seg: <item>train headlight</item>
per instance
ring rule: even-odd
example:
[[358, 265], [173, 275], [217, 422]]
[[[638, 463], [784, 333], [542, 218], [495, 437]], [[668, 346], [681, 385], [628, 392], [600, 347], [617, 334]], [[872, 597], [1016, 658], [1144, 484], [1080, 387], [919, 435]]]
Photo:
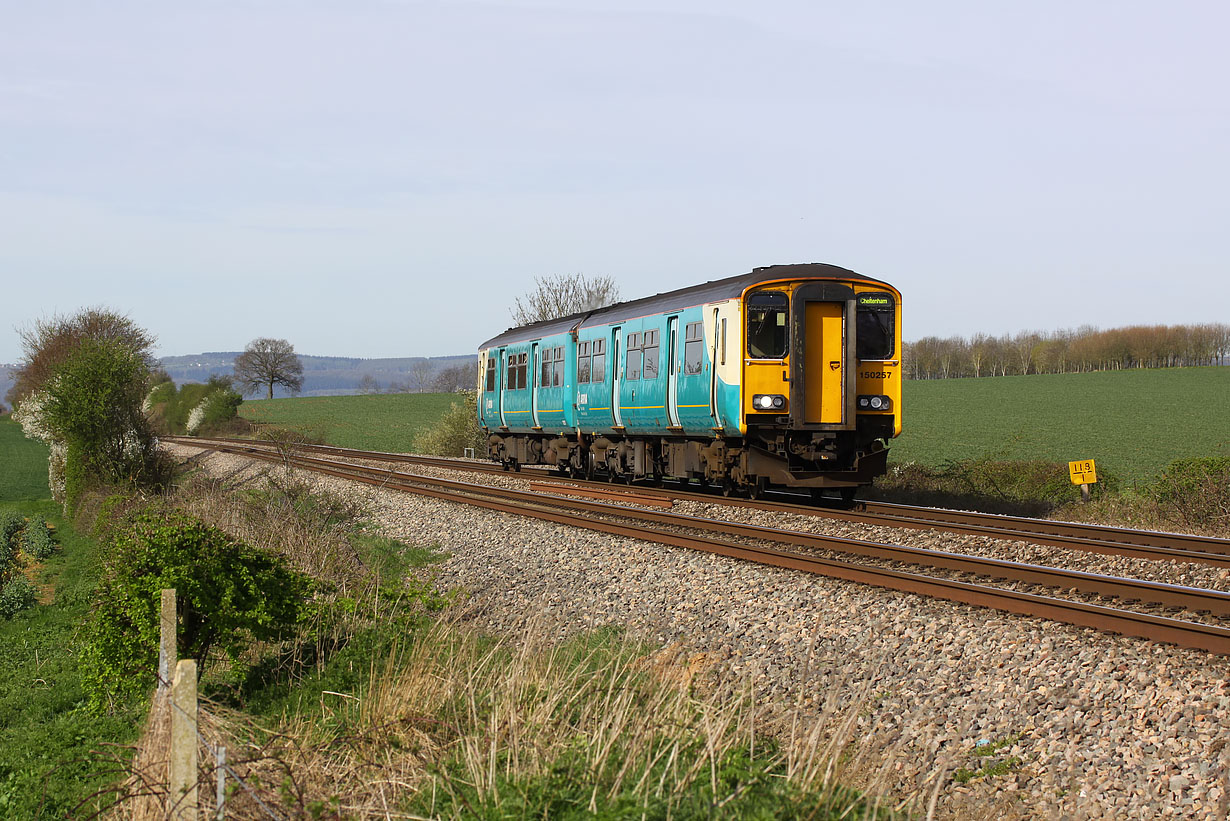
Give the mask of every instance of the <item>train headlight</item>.
[[859, 410], [884, 411], [892, 410], [892, 402], [890, 397], [881, 395], [861, 395], [857, 397], [857, 403]]
[[753, 406], [758, 410], [762, 410], [766, 411], [773, 410], [780, 410], [786, 407], [786, 397], [782, 395], [765, 395], [759, 394], [753, 396]]

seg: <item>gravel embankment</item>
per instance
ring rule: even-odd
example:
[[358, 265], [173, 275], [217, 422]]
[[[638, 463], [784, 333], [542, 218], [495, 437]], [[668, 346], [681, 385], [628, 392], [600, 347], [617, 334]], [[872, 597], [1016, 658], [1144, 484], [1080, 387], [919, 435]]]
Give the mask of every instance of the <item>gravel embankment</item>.
[[[862, 772], [897, 796], [928, 798], [939, 778], [938, 818], [1226, 818], [1230, 761], [1230, 659], [1092, 631], [737, 561], [334, 480], [321, 482], [365, 497], [389, 534], [414, 543], [437, 543], [452, 555], [439, 569], [439, 584], [467, 588], [486, 627], [512, 633], [534, 620], [561, 634], [616, 623], [653, 642], [683, 645], [714, 676], [746, 678], [763, 701], [785, 707], [801, 703], [812, 713], [854, 719], [853, 740]], [[919, 546], [1226, 589], [1226, 571], [1064, 551], [1000, 540], [850, 525], [828, 520], [685, 502], [676, 511]], [[200, 461], [210, 473], [229, 473], [250, 460], [216, 453]], [[957, 782], [952, 775], [959, 768], [977, 771], [1002, 760], [1006, 771]], [[992, 756], [973, 755], [973, 747], [980, 742], [1004, 743]], [[524, 476], [493, 476], [494, 483], [523, 487]], [[170, 445], [169, 450], [184, 457], [197, 451]]]

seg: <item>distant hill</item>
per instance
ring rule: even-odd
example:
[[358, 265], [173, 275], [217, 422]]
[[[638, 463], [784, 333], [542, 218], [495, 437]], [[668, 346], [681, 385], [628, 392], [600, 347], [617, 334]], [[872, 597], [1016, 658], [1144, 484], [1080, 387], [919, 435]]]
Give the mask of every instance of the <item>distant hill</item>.
[[[473, 369], [474, 373], [468, 374], [464, 385], [472, 387], [476, 379], [477, 357], [472, 354], [454, 356], [436, 357], [379, 358], [371, 359], [299, 355], [304, 371], [303, 396], [325, 396], [383, 392], [415, 392], [418, 388], [417, 364], [426, 362], [430, 369], [426, 378], [426, 390], [432, 390], [431, 381], [444, 369], [458, 366]], [[208, 352], [199, 354], [163, 357], [158, 361], [177, 384], [193, 382], [203, 383], [213, 376], [230, 375], [235, 357], [241, 352]], [[0, 364], [0, 402], [14, 383], [11, 371], [16, 365]], [[275, 385], [275, 398], [290, 395]]]
[[[301, 396], [324, 396], [379, 392], [410, 392], [418, 390], [416, 365], [425, 362], [430, 368], [426, 389], [431, 391], [431, 380], [444, 369], [457, 366], [474, 369], [474, 374], [467, 377], [465, 384], [470, 387], [476, 380], [477, 357], [472, 354], [454, 356], [436, 357], [377, 358], [373, 359], [300, 355], [304, 379]], [[192, 382], [203, 383], [211, 377], [231, 374], [234, 360], [240, 352], [209, 352], [191, 355], [163, 357], [158, 361], [177, 384]], [[282, 397], [290, 395], [279, 386], [275, 386], [274, 397]]]

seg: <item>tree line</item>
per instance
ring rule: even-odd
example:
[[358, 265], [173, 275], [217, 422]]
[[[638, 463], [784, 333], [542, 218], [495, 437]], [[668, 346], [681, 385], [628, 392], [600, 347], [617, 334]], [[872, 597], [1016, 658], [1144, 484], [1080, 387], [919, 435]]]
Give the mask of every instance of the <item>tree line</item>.
[[929, 336], [904, 344], [903, 365], [906, 379], [933, 379], [1098, 371], [1137, 368], [1189, 367], [1223, 364], [1230, 355], [1230, 324], [1210, 323], [1193, 325], [1132, 326], [1107, 330], [1088, 327], [1050, 332], [1025, 331], [1012, 335], [993, 336], [979, 333], [969, 338], [958, 336], [944, 338]]

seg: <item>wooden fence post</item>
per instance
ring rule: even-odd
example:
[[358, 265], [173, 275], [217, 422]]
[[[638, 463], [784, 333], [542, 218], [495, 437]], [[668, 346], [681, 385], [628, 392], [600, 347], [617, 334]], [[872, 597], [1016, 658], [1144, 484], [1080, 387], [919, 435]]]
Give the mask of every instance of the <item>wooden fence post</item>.
[[226, 794], [226, 747], [219, 743], [216, 754], [216, 821], [224, 821]]
[[179, 821], [198, 821], [198, 742], [197, 735], [198, 715], [197, 692], [197, 667], [195, 659], [185, 659], [177, 663], [171, 691], [171, 723], [169, 797], [171, 810], [170, 817]]
[[170, 687], [172, 677], [175, 672], [177, 660], [177, 606], [175, 589], [162, 589], [161, 594], [160, 623], [160, 643], [158, 676], [159, 680], [158, 688], [162, 690]]

